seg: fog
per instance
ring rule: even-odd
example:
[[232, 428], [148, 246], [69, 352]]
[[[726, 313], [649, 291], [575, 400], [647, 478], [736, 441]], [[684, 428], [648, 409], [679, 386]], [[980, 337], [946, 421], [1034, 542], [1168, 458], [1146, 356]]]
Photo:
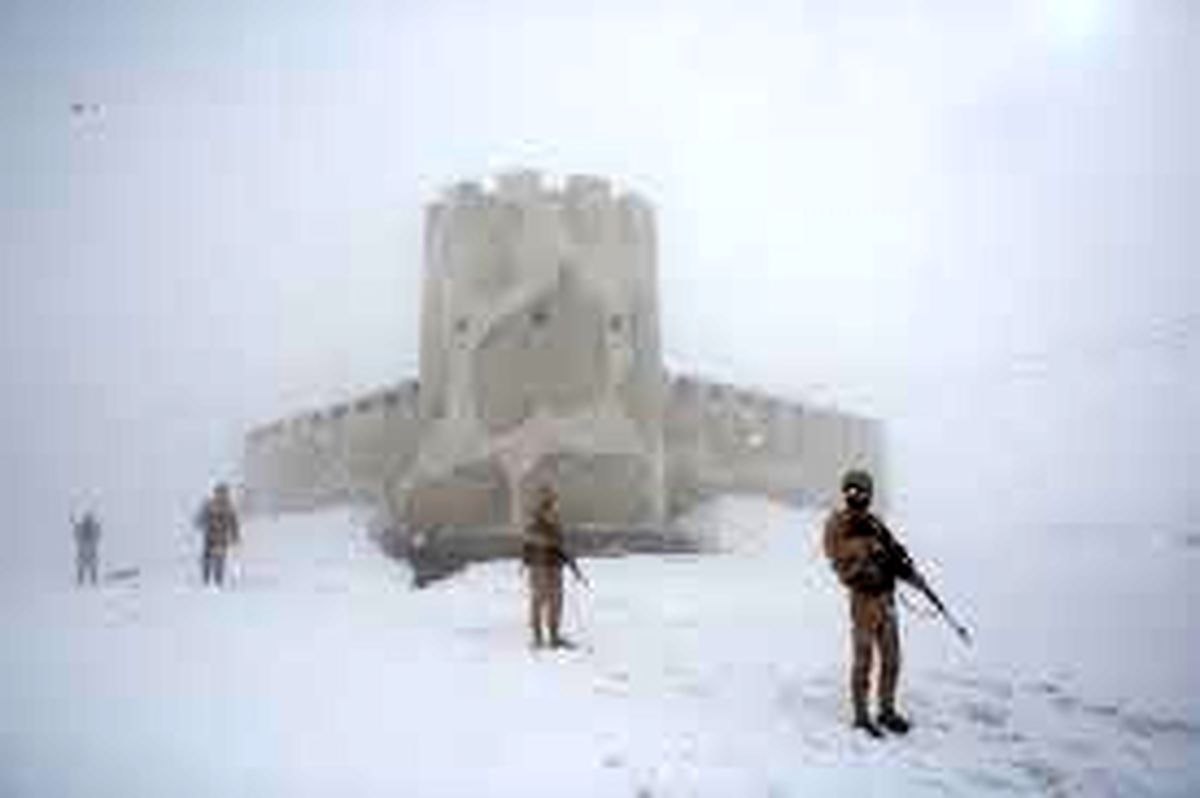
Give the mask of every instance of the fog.
[[1192, 3], [1118, 0], [997, 4], [685, 3], [608, 3], [569, 11], [560, 4], [17, 2], [0, 7], [0, 354], [6, 388], [0, 401], [5, 559], [10, 568], [63, 569], [69, 564], [68, 513], [95, 505], [114, 560], [171, 552], [212, 480], [237, 474], [241, 437], [249, 426], [417, 373], [422, 207], [445, 184], [515, 167], [602, 174], [645, 195], [657, 206], [663, 333], [668, 366], [878, 416], [888, 422], [891, 506], [928, 548], [1048, 534], [1157, 535], [1180, 542], [1200, 524], [1195, 472], [1200, 441], [1200, 269], [1197, 50], [1200, 17]]

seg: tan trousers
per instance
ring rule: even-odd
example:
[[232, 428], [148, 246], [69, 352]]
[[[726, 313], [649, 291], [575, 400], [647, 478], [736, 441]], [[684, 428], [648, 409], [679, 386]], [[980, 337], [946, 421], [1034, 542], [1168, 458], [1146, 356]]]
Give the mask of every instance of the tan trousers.
[[535, 644], [540, 645], [544, 642], [543, 628], [547, 634], [550, 642], [555, 644], [560, 638], [560, 627], [562, 608], [562, 571], [560, 566], [532, 565], [529, 569], [530, 605], [530, 624]]
[[870, 679], [875, 649], [880, 653], [880, 669], [878, 685], [879, 705], [881, 713], [889, 713], [895, 710], [895, 696], [901, 661], [898, 625], [893, 592], [880, 595], [870, 595], [851, 590], [850, 605], [852, 628], [852, 661], [850, 679], [852, 701], [856, 720], [868, 718], [868, 702]]
[[92, 585], [97, 584], [98, 576], [98, 556], [95, 550], [82, 549], [77, 553], [76, 562], [76, 585], [82, 585], [86, 579]]

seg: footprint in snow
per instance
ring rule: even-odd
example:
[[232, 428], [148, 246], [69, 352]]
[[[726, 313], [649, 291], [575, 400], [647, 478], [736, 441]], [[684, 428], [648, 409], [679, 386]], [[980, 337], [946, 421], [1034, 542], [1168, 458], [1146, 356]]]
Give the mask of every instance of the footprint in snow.
[[1120, 716], [1119, 724], [1122, 729], [1129, 732], [1142, 739], [1152, 740], [1164, 737], [1172, 737], [1186, 742], [1195, 743], [1200, 742], [1200, 725], [1176, 718], [1164, 718], [1145, 713], [1132, 713]]
[[1043, 695], [1056, 695], [1061, 693], [1062, 689], [1057, 685], [1051, 682], [1044, 680], [1039, 680], [1025, 684], [1025, 689], [1031, 692]]
[[1079, 709], [1081, 702], [1076, 697], [1063, 693], [1053, 694], [1050, 700], [1051, 705], [1057, 710], [1065, 714], [1074, 712]]
[[995, 729], [1003, 728], [1009, 722], [1010, 712], [1006, 707], [981, 701], [968, 701], [960, 705], [959, 713], [974, 725]]
[[1018, 795], [1025, 792], [1017, 782], [1004, 776], [990, 771], [976, 769], [964, 772], [964, 777], [970, 784], [983, 790], [999, 792], [1006, 792]]
[[1035, 783], [1040, 790], [1049, 795], [1064, 795], [1067, 780], [1066, 775], [1058, 768], [1042, 759], [1032, 758], [1014, 760], [1013, 765]]
[[1112, 704], [1083, 704], [1082, 709], [1088, 714], [1096, 717], [1113, 718], [1117, 716], [1120, 712], [1119, 706]]
[[938, 681], [955, 685], [972, 691], [985, 693], [995, 699], [1006, 700], [1013, 698], [1014, 689], [1011, 684], [1003, 680], [980, 677], [966, 676], [938, 670], [934, 675]]
[[601, 766], [606, 769], [618, 769], [624, 767], [625, 763], [625, 759], [621, 754], [615, 753], [611, 753], [604, 756], [601, 761]]
[[1100, 753], [1100, 746], [1089, 740], [1081, 738], [1070, 738], [1057, 743], [1057, 747], [1065, 753], [1073, 757], [1081, 759], [1087, 759], [1095, 757]]

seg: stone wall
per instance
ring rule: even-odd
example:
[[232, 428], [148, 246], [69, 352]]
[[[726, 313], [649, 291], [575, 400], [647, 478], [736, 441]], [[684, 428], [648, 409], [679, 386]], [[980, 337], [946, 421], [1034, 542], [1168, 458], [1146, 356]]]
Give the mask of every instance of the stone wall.
[[[786, 503], [834, 503], [839, 475], [849, 467], [866, 467], [878, 476], [880, 503], [887, 497], [881, 424], [828, 408], [811, 407], [694, 376], [670, 378], [664, 421], [665, 492], [668, 516], [684, 512], [699, 500], [723, 492], [763, 493]], [[381, 500], [385, 483], [409, 478], [420, 444], [419, 388], [413, 380], [342, 403], [297, 415], [254, 430], [246, 438], [244, 465], [248, 499], [256, 510], [304, 510], [354, 499]], [[599, 524], [608, 519], [629, 524], [645, 516], [655, 478], [641, 461], [616, 455], [580, 457], [560, 452], [540, 459], [524, 478], [524, 490], [546, 477], [565, 488], [564, 513], [581, 524]], [[404, 501], [398, 514], [455, 524], [489, 526], [506, 524], [510, 498], [502, 467], [496, 460], [464, 463], [420, 492], [419, 507]]]
[[886, 475], [883, 471], [881, 425], [876, 421], [835, 410], [789, 402], [763, 393], [687, 375], [671, 377], [665, 422], [666, 479], [671, 515], [682, 513], [697, 502], [721, 492], [763, 493], [781, 501], [798, 504], [830, 504], [836, 502], [840, 475], [850, 467], [864, 467], [878, 476], [880, 501], [886, 500]]
[[389, 475], [408, 472], [416, 456], [420, 425], [418, 414], [419, 392], [417, 383], [411, 380], [337, 404], [301, 413], [255, 429], [246, 436], [243, 460], [245, 499], [251, 511], [305, 510], [358, 499], [379, 500]]

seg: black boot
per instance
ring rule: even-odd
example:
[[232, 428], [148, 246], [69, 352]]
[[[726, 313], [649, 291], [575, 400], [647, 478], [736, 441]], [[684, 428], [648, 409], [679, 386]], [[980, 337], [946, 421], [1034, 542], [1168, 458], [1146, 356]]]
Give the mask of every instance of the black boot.
[[888, 710], [881, 713], [878, 718], [878, 724], [888, 731], [900, 735], [906, 734], [910, 729], [911, 723], [893, 710]]
[[880, 729], [866, 717], [858, 717], [852, 725], [856, 729], [860, 729], [873, 739], [881, 739], [884, 735]]

